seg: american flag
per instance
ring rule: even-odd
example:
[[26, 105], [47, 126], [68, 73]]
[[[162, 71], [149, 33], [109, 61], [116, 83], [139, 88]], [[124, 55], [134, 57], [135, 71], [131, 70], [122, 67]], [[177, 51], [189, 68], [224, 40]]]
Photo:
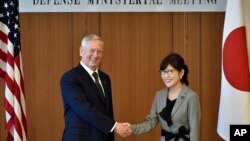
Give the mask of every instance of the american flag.
[[1, 0], [0, 3], [0, 77], [4, 78], [5, 84], [5, 97], [4, 101], [5, 115], [5, 128], [7, 132], [7, 141], [27, 141], [27, 124], [26, 119], [25, 98], [24, 87], [23, 74], [21, 53], [20, 40], [20, 29], [18, 7], [18, 0]]

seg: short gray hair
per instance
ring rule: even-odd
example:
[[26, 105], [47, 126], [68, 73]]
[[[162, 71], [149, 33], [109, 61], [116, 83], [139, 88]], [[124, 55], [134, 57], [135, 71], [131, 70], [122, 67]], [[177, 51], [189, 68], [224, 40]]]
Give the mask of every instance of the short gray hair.
[[94, 34], [90, 34], [88, 35], [87, 35], [83, 38], [81, 42], [81, 46], [84, 48], [87, 48], [87, 42], [93, 40], [99, 40], [103, 42], [103, 46], [104, 45], [104, 41], [103, 40], [100, 36]]

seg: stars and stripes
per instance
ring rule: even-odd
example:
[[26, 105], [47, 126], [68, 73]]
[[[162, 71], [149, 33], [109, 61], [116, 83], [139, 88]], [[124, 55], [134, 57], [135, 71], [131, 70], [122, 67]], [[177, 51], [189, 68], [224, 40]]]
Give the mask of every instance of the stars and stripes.
[[1, 0], [0, 5], [0, 77], [4, 78], [5, 84], [5, 94], [4, 105], [6, 118], [5, 119], [5, 127], [7, 131], [7, 141], [27, 141], [27, 123], [26, 118], [25, 99], [24, 86], [23, 75], [22, 62], [20, 40], [20, 29], [18, 7], [18, 0]]

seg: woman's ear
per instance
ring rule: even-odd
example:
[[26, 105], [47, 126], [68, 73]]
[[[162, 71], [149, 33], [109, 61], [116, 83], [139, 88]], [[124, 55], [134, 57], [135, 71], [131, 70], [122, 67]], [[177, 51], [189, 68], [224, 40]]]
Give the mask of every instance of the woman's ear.
[[183, 68], [180, 72], [180, 78], [181, 80], [184, 75], [185, 71]]

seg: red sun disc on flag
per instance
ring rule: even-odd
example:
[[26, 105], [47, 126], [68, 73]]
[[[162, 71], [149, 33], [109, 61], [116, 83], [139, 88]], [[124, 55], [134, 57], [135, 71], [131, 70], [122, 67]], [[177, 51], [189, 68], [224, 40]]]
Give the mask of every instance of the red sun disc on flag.
[[250, 80], [249, 67], [247, 51], [246, 36], [246, 31], [245, 27], [239, 27], [232, 31], [228, 36], [224, 44], [223, 55], [223, 67], [225, 76], [228, 82], [235, 88], [239, 90], [246, 91], [250, 91]]

